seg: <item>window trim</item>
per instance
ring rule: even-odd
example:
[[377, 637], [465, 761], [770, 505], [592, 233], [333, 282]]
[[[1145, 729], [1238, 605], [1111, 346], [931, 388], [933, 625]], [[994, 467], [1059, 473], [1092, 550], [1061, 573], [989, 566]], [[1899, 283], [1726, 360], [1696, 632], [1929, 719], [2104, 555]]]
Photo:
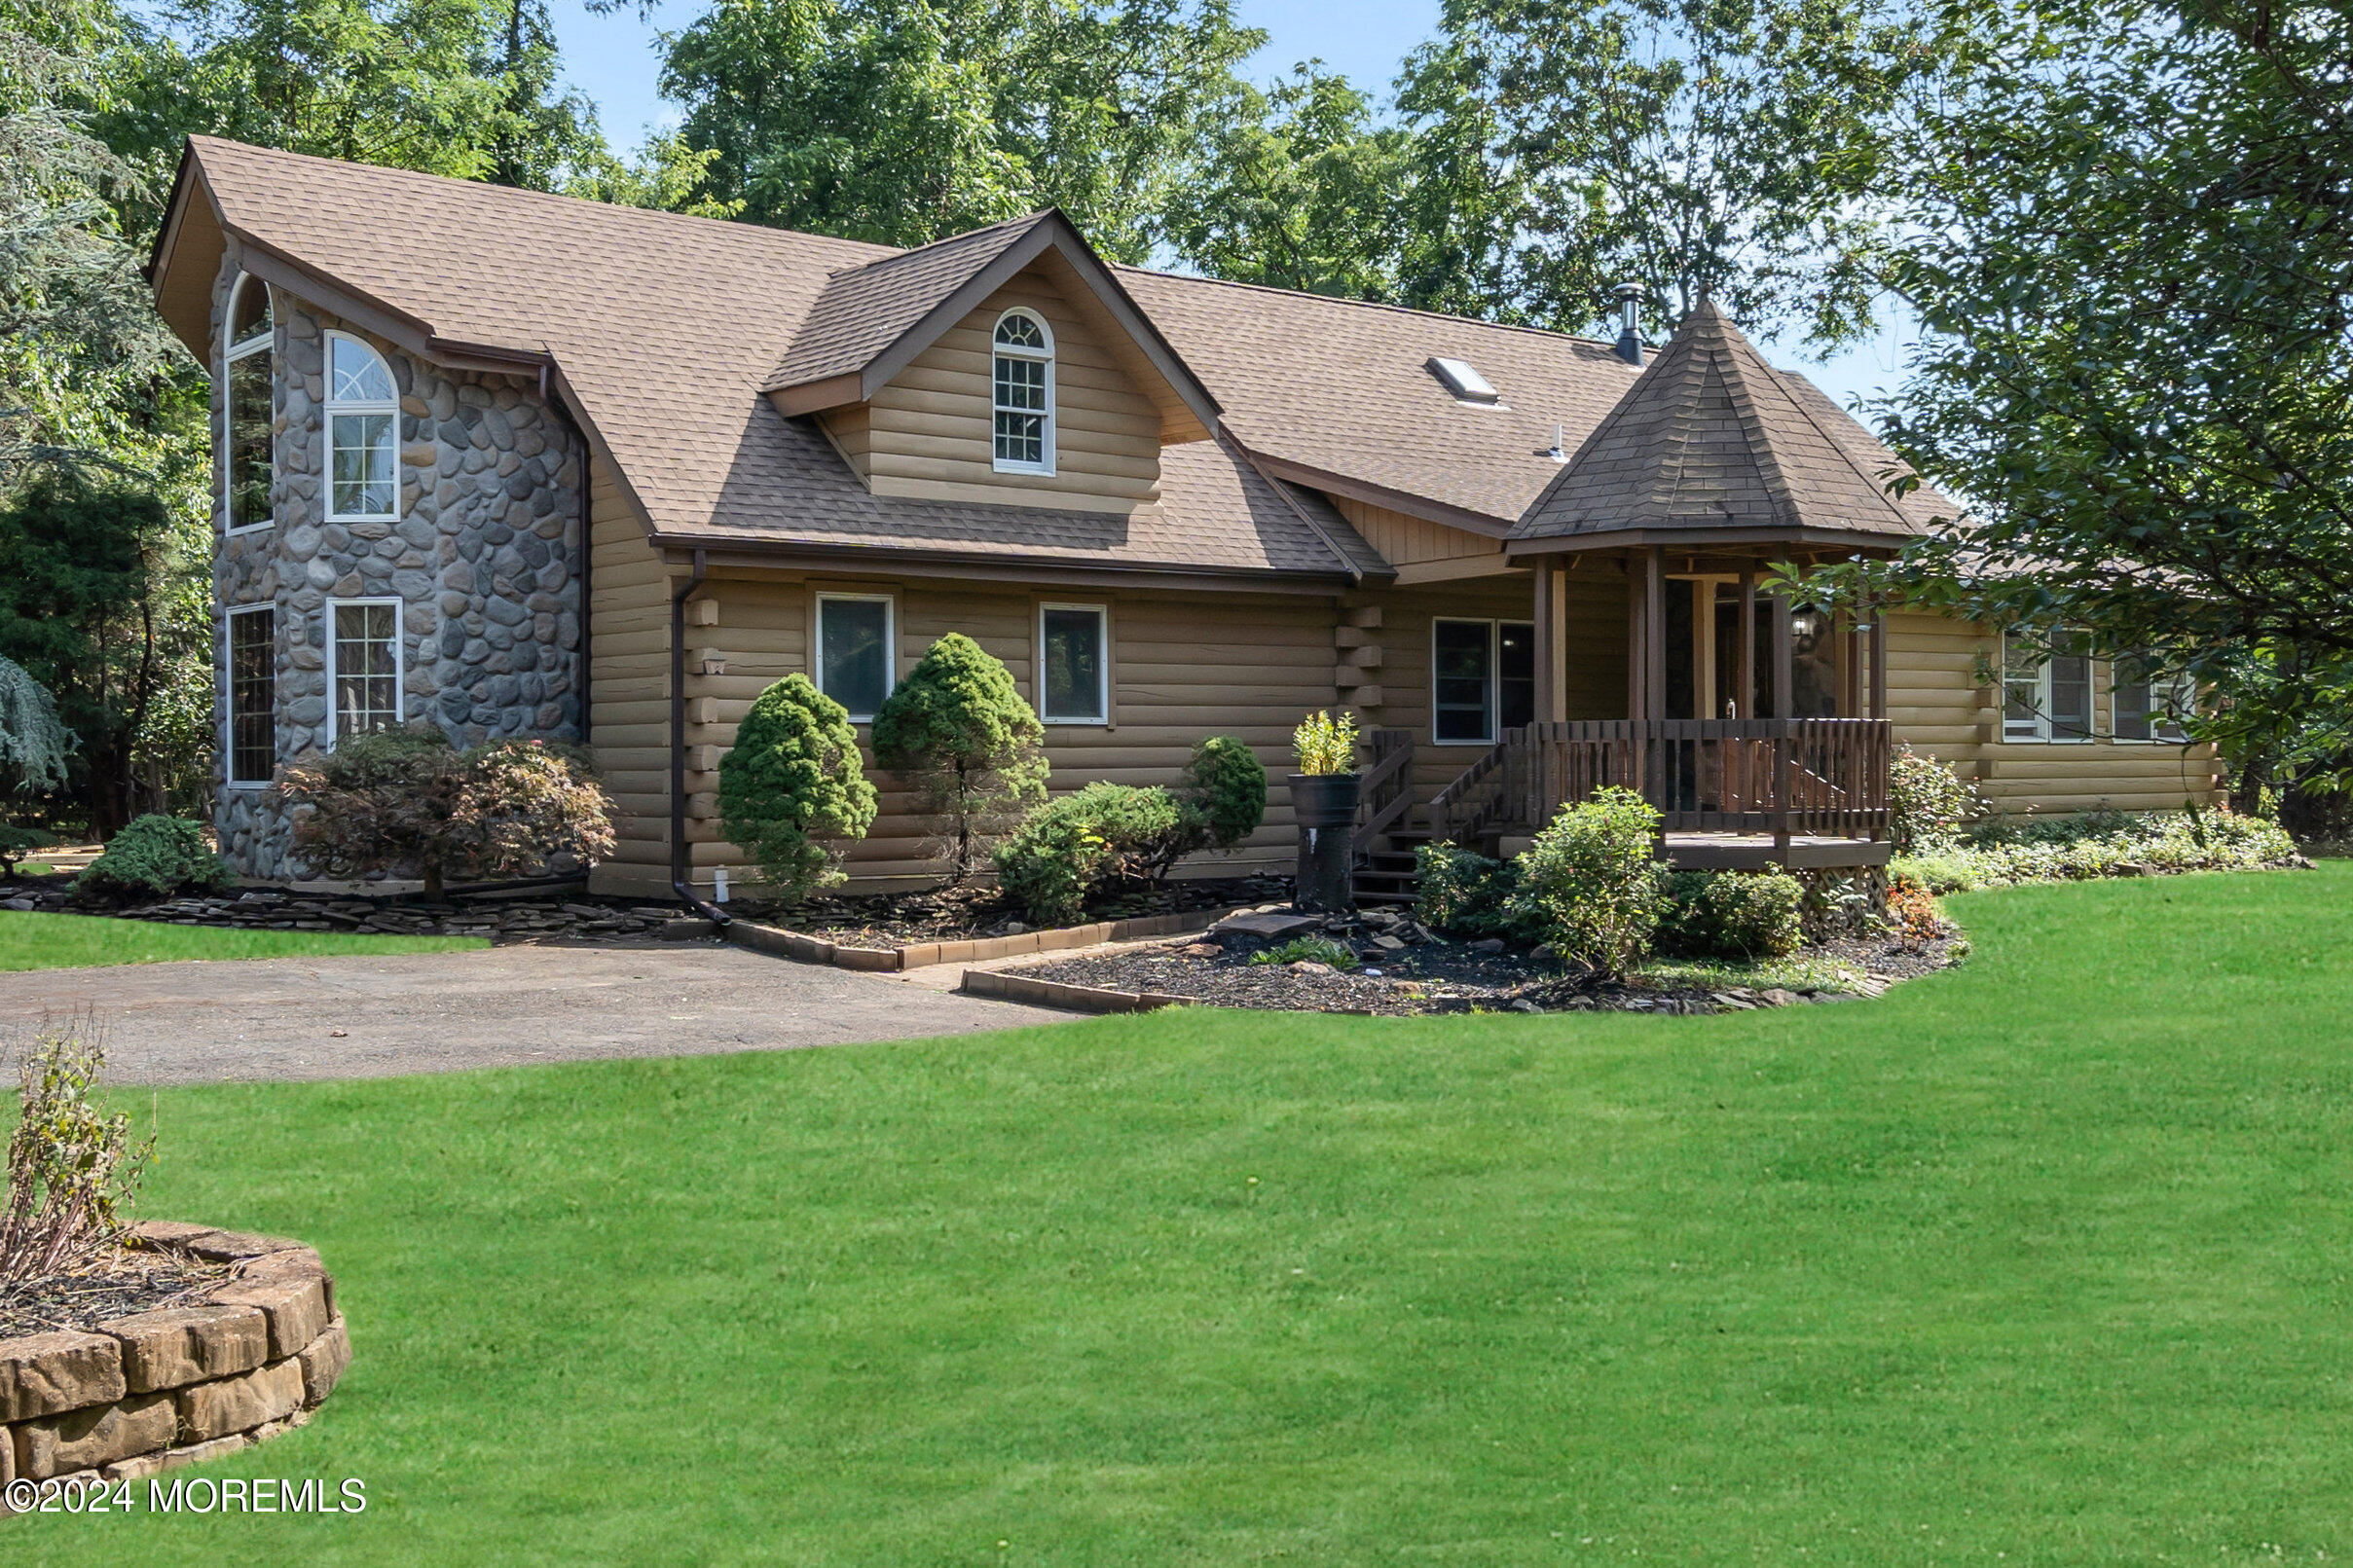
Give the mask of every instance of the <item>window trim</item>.
[[273, 602], [224, 607], [223, 635], [221, 748], [223, 788], [248, 790], [268, 788], [274, 782], [277, 750], [276, 652], [276, 627], [272, 625], [272, 699], [270, 707], [273, 763], [271, 776], [259, 779], [236, 778], [237, 756], [236, 732], [237, 717], [236, 643], [235, 623], [240, 617], [265, 613], [275, 618], [277, 605]]
[[[1484, 617], [1473, 615], [1432, 615], [1428, 640], [1427, 715], [1430, 744], [1436, 747], [1491, 747], [1500, 741], [1502, 697], [1502, 637], [1505, 626], [1532, 628], [1534, 622], [1514, 617]], [[1489, 731], [1481, 740], [1442, 738], [1438, 735], [1438, 630], [1441, 625], [1484, 625], [1488, 631], [1487, 707]]]
[[[1999, 694], [2003, 744], [2066, 746], [2093, 744], [2098, 738], [2098, 701], [2100, 661], [2085, 653], [2085, 710], [2082, 734], [2061, 735], [2053, 733], [2052, 696], [2054, 660], [2047, 648], [2036, 671], [2034, 711], [2030, 721], [2014, 721], [2008, 717], [2009, 657], [2010, 639], [2021, 629], [2005, 627], [2001, 634], [2001, 684]], [[2013, 723], [2032, 722], [2032, 732], [2013, 731]], [[2057, 630], [2062, 636], [2069, 629], [2062, 627]]]
[[[990, 328], [989, 341], [990, 441], [993, 472], [1051, 477], [1056, 474], [1057, 385], [1055, 339], [1050, 325], [1039, 311], [1026, 307], [1013, 307], [1002, 311]], [[1042, 462], [1034, 464], [1002, 457], [996, 454], [996, 419], [999, 413], [1026, 415], [1036, 411], [1010, 408], [997, 402], [995, 365], [999, 357], [1042, 363], [1045, 368], [1045, 403], [1042, 427]], [[1036, 325], [1045, 342], [1042, 349], [1000, 344], [996, 338], [1006, 321], [1018, 315]]]
[[392, 636], [394, 692], [393, 697], [394, 728], [406, 723], [405, 682], [406, 667], [405, 631], [405, 602], [396, 596], [369, 596], [327, 600], [322, 608], [325, 649], [326, 692], [326, 715], [324, 721], [324, 744], [331, 751], [338, 739], [338, 705], [336, 699], [338, 684], [336, 612], [342, 607], [389, 606], [394, 610]]
[[[2161, 746], [2179, 748], [2193, 744], [2177, 719], [2163, 720], [2174, 710], [2170, 701], [2149, 710], [2146, 715], [2150, 721], [2150, 734], [2145, 737], [2127, 737], [2120, 732], [2122, 714], [2119, 700], [2124, 683], [2124, 661], [2110, 661], [2110, 739], [2118, 746]], [[2183, 710], [2188, 711], [2195, 702], [2195, 686], [2187, 675], [2178, 674], [2170, 680], [2167, 696], [2179, 694]], [[2152, 701], [2159, 696], [2158, 681], [2145, 675], [2143, 682], [2149, 689]], [[2173, 724], [2172, 733], [2164, 733], [2160, 720]]]
[[[267, 291], [271, 285], [254, 274], [240, 273], [229, 295], [221, 332], [223, 346], [221, 355], [220, 494], [223, 536], [251, 534], [275, 526], [274, 508], [261, 521], [239, 526], [234, 523], [235, 460], [233, 427], [232, 366], [254, 355], [276, 352], [275, 300], [271, 300], [272, 327], [233, 343], [230, 339], [246, 287], [255, 285]], [[273, 489], [276, 480], [275, 376], [273, 371], [271, 392], [273, 429], [269, 433]]]
[[[1110, 728], [1112, 715], [1112, 636], [1108, 603], [1091, 602], [1040, 602], [1037, 610], [1037, 712], [1042, 725]], [[1046, 711], [1047, 682], [1046, 672], [1046, 616], [1048, 611], [1093, 612], [1100, 630], [1100, 653], [1098, 675], [1098, 715], [1089, 717], [1049, 717]]]
[[[886, 702], [897, 686], [897, 635], [896, 595], [889, 593], [821, 590], [814, 595], [816, 607], [809, 642], [809, 662], [814, 682], [820, 692], [827, 695], [824, 666], [824, 605], [830, 601], [880, 602], [885, 606], [883, 646], [884, 652], [883, 691]], [[848, 712], [849, 722], [860, 725], [870, 724], [874, 714]]]
[[[402, 479], [400, 410], [397, 382], [387, 355], [353, 333], [331, 329], [324, 334], [324, 422], [321, 452], [324, 520], [333, 523], [396, 523], [401, 520]], [[391, 509], [385, 513], [346, 513], [336, 510], [334, 466], [336, 419], [340, 416], [361, 417], [387, 414], [392, 419]], [[335, 396], [334, 344], [346, 340], [372, 355], [384, 368], [393, 395], [387, 400], [346, 400]]]

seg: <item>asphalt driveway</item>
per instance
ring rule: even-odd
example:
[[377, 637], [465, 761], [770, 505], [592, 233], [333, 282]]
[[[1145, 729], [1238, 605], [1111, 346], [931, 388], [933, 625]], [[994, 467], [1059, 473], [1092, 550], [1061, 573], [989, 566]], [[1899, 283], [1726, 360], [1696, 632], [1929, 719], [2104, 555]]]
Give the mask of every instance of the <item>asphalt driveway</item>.
[[94, 1007], [108, 1026], [109, 1081], [152, 1083], [360, 1077], [530, 1063], [795, 1048], [955, 1034], [1066, 1020], [1070, 1015], [783, 960], [711, 942], [629, 948], [513, 945], [462, 952], [396, 956], [176, 963], [0, 973], [0, 1034], [20, 1036], [39, 1016]]

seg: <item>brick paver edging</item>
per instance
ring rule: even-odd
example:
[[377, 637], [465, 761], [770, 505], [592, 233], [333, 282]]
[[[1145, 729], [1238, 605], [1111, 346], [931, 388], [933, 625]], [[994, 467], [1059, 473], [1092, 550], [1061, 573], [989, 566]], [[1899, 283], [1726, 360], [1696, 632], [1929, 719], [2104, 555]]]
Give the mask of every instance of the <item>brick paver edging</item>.
[[884, 947], [840, 945], [781, 928], [736, 919], [725, 930], [727, 940], [754, 950], [808, 963], [826, 964], [851, 970], [897, 971], [945, 964], [966, 964], [1203, 930], [1239, 909], [1257, 906], [1241, 905], [1030, 931], [1009, 936]]
[[295, 1241], [165, 1221], [133, 1226], [130, 1244], [236, 1265], [234, 1274], [196, 1304], [148, 1311], [101, 1322], [92, 1331], [53, 1331], [0, 1340], [0, 1488], [15, 1479], [129, 1480], [237, 1450], [307, 1422], [349, 1366], [351, 1351], [345, 1320], [336, 1310], [334, 1282], [315, 1251]]

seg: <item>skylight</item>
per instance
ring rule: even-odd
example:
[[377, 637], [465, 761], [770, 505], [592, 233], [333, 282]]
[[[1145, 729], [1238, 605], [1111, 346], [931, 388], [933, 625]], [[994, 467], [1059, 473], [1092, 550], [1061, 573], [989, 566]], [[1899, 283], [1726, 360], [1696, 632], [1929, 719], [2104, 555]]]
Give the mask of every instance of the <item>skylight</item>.
[[1500, 406], [1500, 393], [1471, 365], [1462, 359], [1434, 356], [1427, 361], [1427, 367], [1457, 401], [1484, 406]]

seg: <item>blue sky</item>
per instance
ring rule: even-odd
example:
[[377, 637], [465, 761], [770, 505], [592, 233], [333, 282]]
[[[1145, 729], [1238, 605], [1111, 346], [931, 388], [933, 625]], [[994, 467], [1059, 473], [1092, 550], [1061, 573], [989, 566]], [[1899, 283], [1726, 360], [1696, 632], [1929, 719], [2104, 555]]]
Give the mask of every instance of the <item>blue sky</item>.
[[[1384, 96], [1404, 55], [1434, 31], [1440, 8], [1436, 0], [1240, 0], [1237, 9], [1244, 22], [1268, 31], [1269, 42], [1250, 62], [1251, 76], [1263, 81], [1313, 56], [1379, 96]], [[598, 104], [606, 135], [617, 148], [635, 148], [647, 129], [675, 125], [678, 111], [657, 94], [659, 31], [681, 25], [700, 10], [699, 0], [667, 0], [649, 24], [639, 21], [633, 9], [606, 16], [589, 15], [576, 0], [555, 0], [555, 18], [569, 79]], [[1885, 322], [1877, 338], [1824, 362], [1812, 361], [1786, 345], [1765, 345], [1764, 351], [1777, 366], [1801, 371], [1845, 407], [1890, 388], [1900, 379], [1903, 335]]]

